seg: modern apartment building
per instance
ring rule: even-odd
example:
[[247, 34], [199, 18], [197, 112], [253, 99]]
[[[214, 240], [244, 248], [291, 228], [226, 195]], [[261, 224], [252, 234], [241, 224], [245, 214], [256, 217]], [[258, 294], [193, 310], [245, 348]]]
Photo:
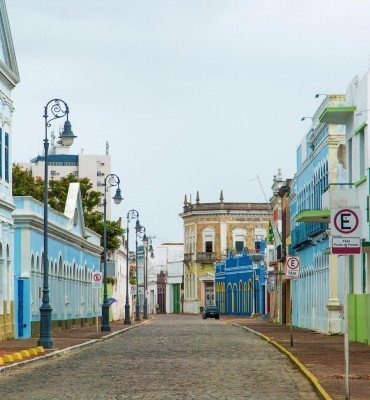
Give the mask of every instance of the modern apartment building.
[[[82, 152], [79, 154], [69, 154], [69, 147], [62, 146], [61, 143], [55, 141], [55, 136], [53, 135], [51, 142], [50, 154], [48, 155], [49, 171], [49, 179], [58, 179], [73, 174], [80, 178], [88, 177], [93, 185], [93, 190], [101, 192], [103, 201], [104, 191], [104, 178], [111, 173], [111, 157], [109, 154], [109, 144], [106, 145], [106, 154], [102, 155], [89, 155]], [[24, 168], [31, 172], [32, 176], [37, 176], [44, 177], [44, 168], [45, 156], [39, 155], [27, 163], [18, 163]], [[111, 210], [111, 196], [107, 195], [107, 217], [110, 218]], [[103, 212], [102, 204], [98, 208], [97, 210]]]

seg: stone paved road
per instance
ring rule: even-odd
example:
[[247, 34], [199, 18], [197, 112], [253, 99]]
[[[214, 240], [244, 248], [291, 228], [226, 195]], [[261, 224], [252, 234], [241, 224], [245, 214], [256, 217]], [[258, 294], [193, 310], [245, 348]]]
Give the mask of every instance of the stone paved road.
[[0, 376], [0, 400], [72, 400], [171, 399], [295, 399], [317, 399], [310, 385], [284, 356], [263, 341], [252, 335], [222, 321], [210, 320], [203, 320], [198, 316], [160, 316], [143, 326], [83, 351], [5, 374]]

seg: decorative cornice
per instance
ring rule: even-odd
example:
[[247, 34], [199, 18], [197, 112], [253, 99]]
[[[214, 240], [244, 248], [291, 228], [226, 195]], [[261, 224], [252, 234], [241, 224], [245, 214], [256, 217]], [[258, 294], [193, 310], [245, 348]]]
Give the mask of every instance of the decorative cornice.
[[[64, 242], [64, 243], [74, 247], [79, 247], [95, 255], [100, 255], [103, 251], [102, 247], [94, 244], [79, 236], [70, 231], [65, 230], [52, 222], [49, 222], [49, 236], [53, 237]], [[40, 217], [34, 214], [22, 213], [24, 214], [16, 214], [13, 216], [14, 222], [16, 228], [28, 227], [32, 228], [42, 234], [43, 232], [43, 218]]]

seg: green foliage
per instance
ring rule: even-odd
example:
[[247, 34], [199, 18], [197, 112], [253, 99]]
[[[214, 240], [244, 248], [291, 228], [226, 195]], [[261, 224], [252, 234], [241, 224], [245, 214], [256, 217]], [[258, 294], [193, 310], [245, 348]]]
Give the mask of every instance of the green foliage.
[[[82, 202], [86, 227], [101, 235], [101, 244], [103, 247], [103, 214], [93, 210], [99, 205], [101, 198], [100, 192], [92, 190], [93, 185], [88, 178], [77, 178], [75, 175], [71, 174], [58, 180], [52, 179], [49, 181], [48, 204], [57, 211], [63, 213], [64, 211], [70, 183], [76, 182], [80, 183]], [[44, 180], [39, 177], [34, 177], [19, 165], [13, 164], [13, 196], [31, 196], [37, 200], [43, 202], [43, 190]], [[107, 249], [111, 252], [119, 248], [123, 234], [123, 230], [118, 221], [107, 221]]]
[[129, 281], [131, 285], [135, 285], [136, 283], [136, 278], [135, 277], [131, 277]]
[[115, 285], [117, 283], [117, 279], [114, 277], [112, 277], [108, 276], [107, 279], [107, 284]]

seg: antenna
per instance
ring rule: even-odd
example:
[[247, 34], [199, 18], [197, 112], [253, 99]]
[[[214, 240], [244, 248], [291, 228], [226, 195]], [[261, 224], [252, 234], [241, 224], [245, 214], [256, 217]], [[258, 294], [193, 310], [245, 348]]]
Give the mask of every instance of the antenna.
[[51, 132], [51, 148], [54, 149], [55, 147], [55, 137], [56, 139], [55, 134], [53, 129]]
[[108, 157], [109, 153], [109, 143], [110, 142], [106, 141], [106, 154]]

